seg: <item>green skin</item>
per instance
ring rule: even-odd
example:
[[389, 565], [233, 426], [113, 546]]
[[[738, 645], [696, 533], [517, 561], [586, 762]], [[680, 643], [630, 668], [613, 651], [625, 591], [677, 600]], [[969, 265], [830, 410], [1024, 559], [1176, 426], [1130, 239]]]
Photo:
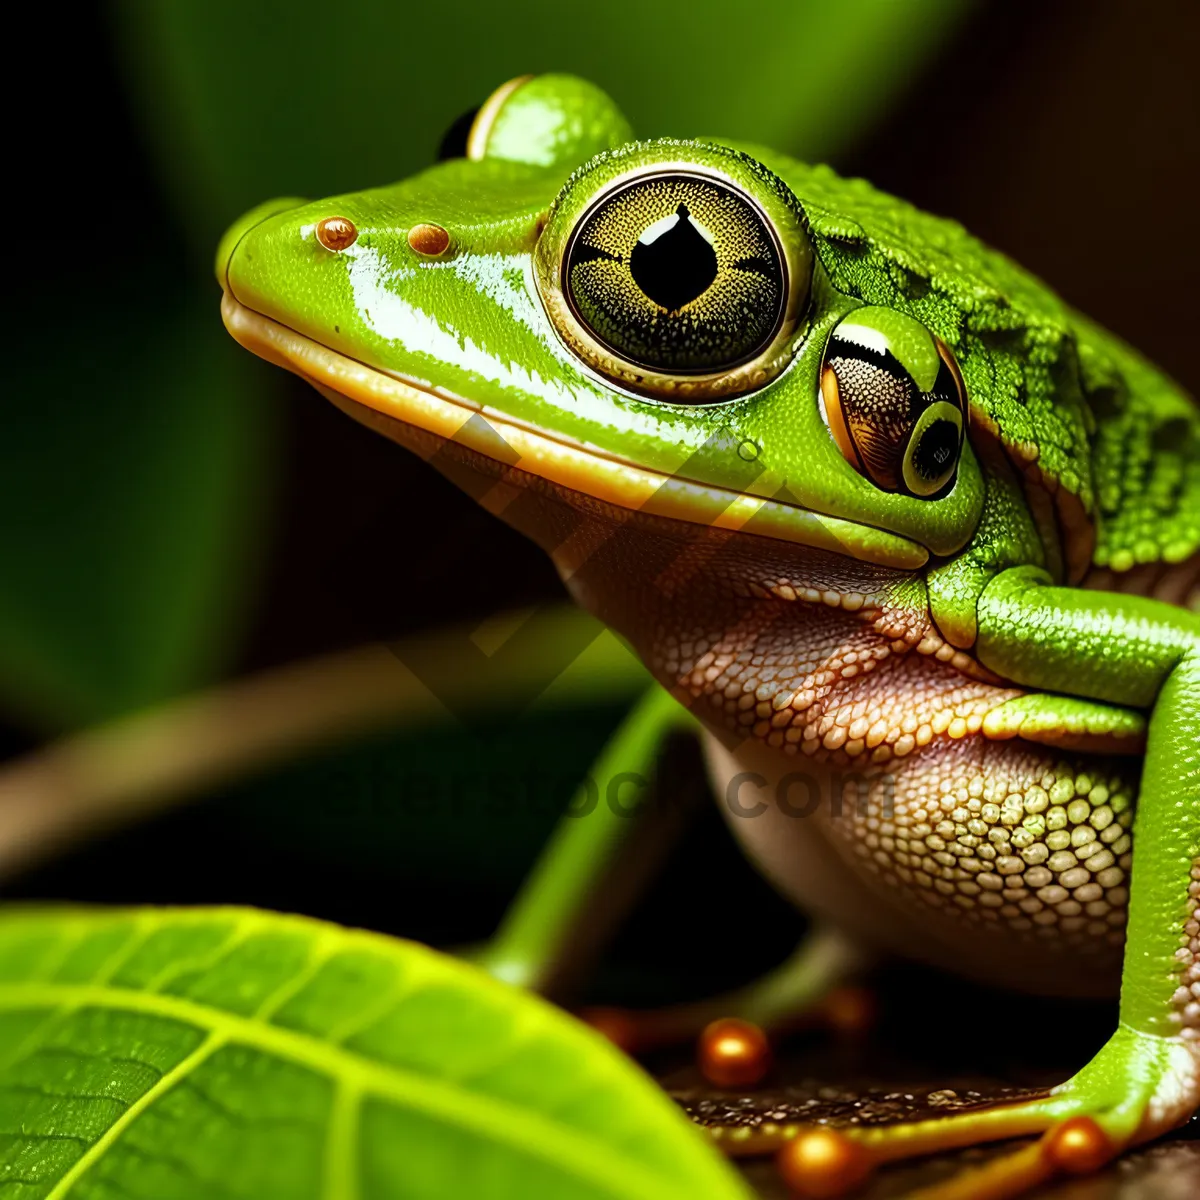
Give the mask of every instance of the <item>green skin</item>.
[[[1093, 1115], [1117, 1147], [1162, 1131], [1197, 1101], [1198, 1060], [1183, 1053], [1178, 1027], [1179, 950], [1193, 868], [1200, 860], [1200, 619], [1186, 608], [1142, 595], [1077, 587], [1088, 568], [1120, 573], [1148, 563], [1185, 570], [1200, 547], [1200, 418], [1190, 399], [1124, 345], [1069, 310], [1044, 286], [949, 222], [924, 214], [869, 187], [763, 149], [702, 141], [637, 143], [611, 100], [586, 83], [566, 76], [541, 76], [516, 89], [496, 110], [474, 157], [450, 160], [395, 185], [311, 203], [290, 199], [259, 206], [230, 228], [217, 254], [217, 278], [238, 304], [376, 371], [460, 398], [523, 427], [665, 476], [780, 501], [774, 519], [810, 545], [836, 543], [858, 561], [903, 564], [923, 579], [938, 630], [999, 678], [1032, 690], [1035, 708], [1095, 701], [1118, 705], [1113, 720], [1148, 721], [1118, 1032], [1088, 1066], [1041, 1105], [1048, 1118]], [[808, 221], [814, 254], [812, 300], [789, 366], [765, 386], [721, 403], [690, 405], [634, 394], [585, 365], [555, 332], [533, 278], [537, 252], [571, 227], [603, 184], [633, 164], [679, 161], [717, 168], [765, 206], [797, 202]], [[952, 489], [934, 499], [882, 491], [848, 462], [830, 434], [816, 399], [825, 338], [844, 315], [865, 304], [913, 317], [952, 348], [970, 404], [970, 429]], [[564, 833], [510, 923], [502, 958], [529, 960], [561, 935], [562, 925], [617, 835]], [[610, 749], [609, 771], [647, 762], [665, 727], [692, 719], [661, 697], [650, 697]], [[353, 247], [332, 253], [313, 236], [316, 222], [333, 214], [349, 218], [360, 232]], [[435, 258], [413, 251], [406, 233], [421, 222], [449, 230], [451, 248]], [[748, 482], [742, 461], [717, 451], [731, 432], [760, 448], [763, 470]], [[674, 515], [705, 522], [698, 490], [684, 486]], [[937, 372], [927, 346], [909, 352], [914, 378]], [[1013, 471], [994, 470], [983, 448], [1002, 449]], [[431, 444], [389, 433], [426, 454]]]

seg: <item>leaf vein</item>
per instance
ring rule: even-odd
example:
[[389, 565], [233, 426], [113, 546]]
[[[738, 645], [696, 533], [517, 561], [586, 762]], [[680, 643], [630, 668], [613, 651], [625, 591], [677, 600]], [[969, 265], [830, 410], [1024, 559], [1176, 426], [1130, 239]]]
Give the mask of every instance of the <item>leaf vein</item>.
[[213, 1094], [198, 1084], [192, 1078], [182, 1082], [180, 1087], [230, 1125], [240, 1129], [262, 1128], [301, 1128], [310, 1123], [299, 1117], [293, 1116], [254, 1116], [239, 1112], [216, 1098]]
[[93, 985], [102, 985], [108, 983], [117, 973], [149, 939], [155, 927], [144, 914], [138, 914], [135, 918], [130, 935], [126, 942], [115, 949], [108, 959], [97, 968], [92, 981]]
[[274, 1014], [303, 989], [319, 972], [332, 956], [336, 948], [334, 940], [324, 936], [315, 942], [303, 966], [271, 993], [265, 997], [253, 1015], [253, 1020], [270, 1021]]
[[76, 1142], [86, 1146], [91, 1144], [91, 1140], [80, 1135], [75, 1135], [60, 1133], [41, 1133], [23, 1129], [19, 1131], [0, 1131], [0, 1141], [17, 1142], [66, 1141]]
[[0, 1091], [14, 1093], [32, 1094], [48, 1099], [61, 1099], [102, 1101], [112, 1103], [123, 1109], [126, 1105], [119, 1097], [100, 1093], [72, 1090], [58, 1091], [43, 1083], [33, 1082], [7, 1082], [0, 1085]]
[[101, 1136], [90, 1146], [61, 1178], [44, 1200], [62, 1200], [76, 1183], [104, 1154], [136, 1119], [179, 1081], [184, 1078], [219, 1047], [226, 1040], [220, 1033], [212, 1032], [204, 1041], [170, 1070], [163, 1074], [156, 1083], [131, 1104], [125, 1110]]
[[341, 1081], [336, 1091], [327, 1134], [325, 1152], [325, 1183], [324, 1192], [326, 1200], [359, 1200], [358, 1132], [362, 1093], [356, 1088]]
[[49, 1010], [41, 1020], [27, 1031], [24, 1037], [19, 1039], [11, 1049], [8, 1057], [0, 1061], [0, 1072], [9, 1070], [35, 1053], [45, 1048], [45, 1038], [57, 1023], [61, 1023], [75, 1010], [75, 1006], [69, 1003]]
[[192, 957], [181, 957], [167, 964], [141, 986], [143, 990], [150, 992], [162, 992], [172, 983], [188, 974], [201, 973], [211, 970], [253, 934], [253, 928], [249, 920], [233, 926], [221, 942], [205, 951]]
[[[163, 1164], [170, 1167], [184, 1178], [199, 1184], [204, 1188], [204, 1195], [210, 1199], [216, 1194], [234, 1197], [238, 1195], [223, 1178], [209, 1178], [200, 1174], [192, 1164], [176, 1156], [157, 1150], [151, 1152], [140, 1146], [127, 1142], [123, 1147], [124, 1151], [146, 1162]], [[118, 1182], [109, 1176], [104, 1182], [111, 1185]], [[120, 1188], [126, 1195], [134, 1195], [128, 1189]]]

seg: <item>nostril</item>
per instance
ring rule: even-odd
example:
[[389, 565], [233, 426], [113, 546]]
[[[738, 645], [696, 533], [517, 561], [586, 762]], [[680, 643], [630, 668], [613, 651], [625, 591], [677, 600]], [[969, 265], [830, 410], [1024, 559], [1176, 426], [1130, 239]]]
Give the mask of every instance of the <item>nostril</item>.
[[358, 236], [357, 228], [348, 218], [337, 216], [323, 218], [317, 223], [315, 232], [318, 240], [326, 249], [335, 252], [343, 251], [353, 245]]
[[450, 245], [450, 235], [442, 226], [430, 223], [420, 223], [409, 229], [408, 240], [411, 250], [425, 257], [435, 257], [444, 253]]

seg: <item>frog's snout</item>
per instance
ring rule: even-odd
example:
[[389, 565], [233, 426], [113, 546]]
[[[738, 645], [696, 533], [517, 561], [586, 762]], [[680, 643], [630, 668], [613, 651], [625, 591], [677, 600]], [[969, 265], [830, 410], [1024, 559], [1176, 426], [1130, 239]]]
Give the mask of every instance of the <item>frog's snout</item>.
[[297, 197], [286, 197], [267, 201], [252, 208], [230, 226], [219, 242], [214, 266], [217, 280], [224, 290], [228, 288], [228, 269], [235, 249], [250, 230], [273, 216], [308, 203], [306, 199]]

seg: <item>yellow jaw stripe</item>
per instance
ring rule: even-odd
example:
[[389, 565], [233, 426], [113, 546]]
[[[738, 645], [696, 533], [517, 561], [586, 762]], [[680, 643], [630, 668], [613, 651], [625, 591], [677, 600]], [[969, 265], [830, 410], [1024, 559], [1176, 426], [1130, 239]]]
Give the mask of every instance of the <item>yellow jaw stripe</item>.
[[226, 291], [222, 301], [222, 318], [231, 335], [251, 352], [302, 377], [323, 392], [491, 458], [497, 434], [517, 457], [517, 469], [623, 509], [733, 531], [742, 530], [752, 522], [749, 532], [898, 569], [915, 570], [928, 561], [927, 549], [903, 537], [775, 501], [690, 481], [619, 460], [592, 446], [556, 438], [468, 400], [434, 392], [346, 357], [245, 306]]

